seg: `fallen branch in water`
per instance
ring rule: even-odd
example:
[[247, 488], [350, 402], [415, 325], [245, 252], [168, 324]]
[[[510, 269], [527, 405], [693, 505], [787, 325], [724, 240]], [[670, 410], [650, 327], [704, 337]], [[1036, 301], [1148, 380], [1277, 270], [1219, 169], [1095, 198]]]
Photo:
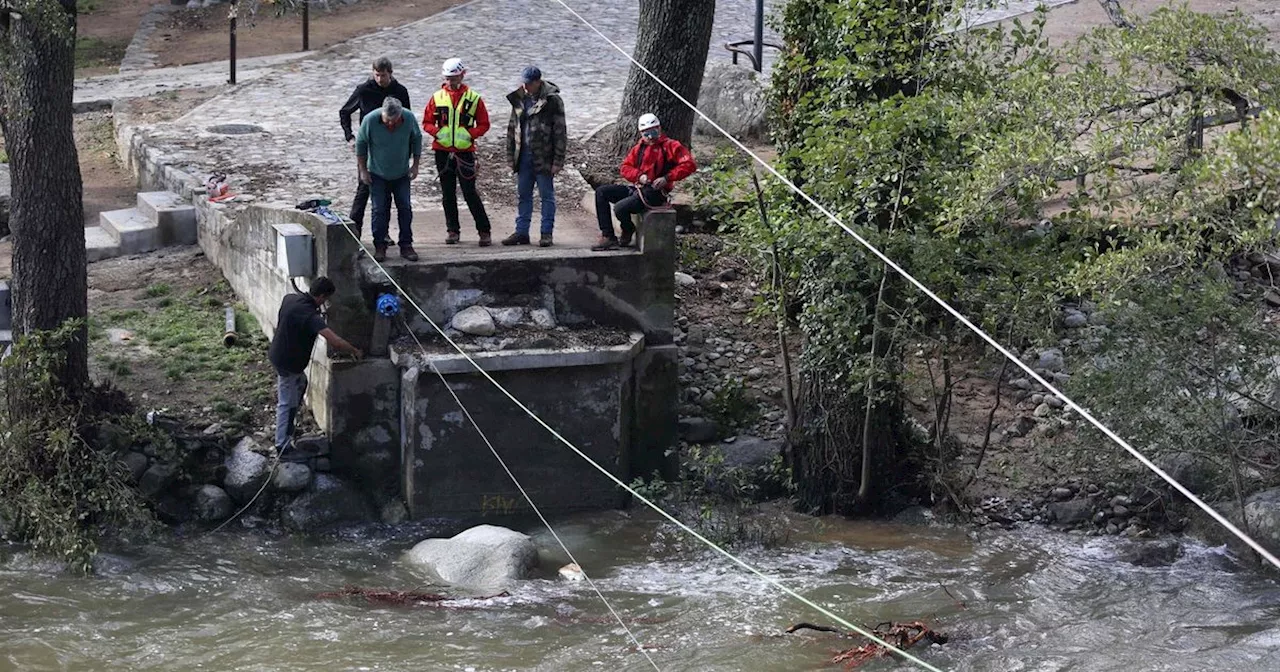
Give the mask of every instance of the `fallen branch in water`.
[[508, 597], [509, 593], [505, 591], [495, 595], [471, 598], [448, 597], [444, 595], [414, 591], [397, 591], [393, 590], [364, 588], [357, 586], [348, 585], [338, 591], [318, 593], [316, 599], [335, 599], [349, 597], [362, 597], [371, 603], [399, 606], [421, 606], [428, 605], [435, 606], [445, 603], [462, 600], [481, 600]]
[[[919, 621], [905, 623], [886, 622], [878, 624], [871, 632], [878, 638], [891, 644], [899, 650], [906, 650], [925, 640], [937, 644], [944, 644], [949, 640], [948, 636], [934, 631]], [[837, 652], [831, 659], [831, 664], [844, 664], [846, 670], [851, 670], [870, 660], [891, 655], [891, 650], [880, 644], [873, 642]], [[859, 634], [840, 630], [832, 627], [803, 623], [799, 623], [788, 628], [786, 632], [791, 633], [804, 629], [833, 633], [848, 638], [861, 638]]]

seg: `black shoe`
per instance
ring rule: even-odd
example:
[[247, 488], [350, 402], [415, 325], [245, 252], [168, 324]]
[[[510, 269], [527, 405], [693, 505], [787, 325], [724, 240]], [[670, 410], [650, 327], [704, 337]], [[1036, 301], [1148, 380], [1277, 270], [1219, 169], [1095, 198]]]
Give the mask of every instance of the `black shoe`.
[[514, 233], [500, 241], [503, 246], [530, 245], [530, 239], [527, 234]]
[[374, 260], [377, 262], [382, 262], [386, 260], [387, 246], [385, 245], [375, 245]]
[[620, 247], [629, 247], [631, 246], [634, 233], [633, 231], [623, 231], [618, 242]]
[[447, 232], [445, 243], [450, 245], [454, 244], [458, 244], [460, 240], [460, 232], [456, 231]]
[[539, 247], [549, 247], [553, 245], [553, 238], [552, 234], [541, 234], [539, 241]]
[[601, 236], [597, 243], [591, 247], [591, 251], [607, 251], [619, 249], [619, 242], [617, 238]]

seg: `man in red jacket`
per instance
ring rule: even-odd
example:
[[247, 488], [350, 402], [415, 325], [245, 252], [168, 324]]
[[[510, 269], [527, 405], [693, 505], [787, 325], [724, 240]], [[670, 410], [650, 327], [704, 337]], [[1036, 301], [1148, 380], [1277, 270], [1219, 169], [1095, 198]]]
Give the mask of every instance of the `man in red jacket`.
[[442, 73], [446, 81], [430, 100], [425, 109], [422, 122], [423, 130], [434, 138], [432, 146], [440, 181], [447, 229], [446, 244], [457, 244], [460, 240], [460, 227], [457, 200], [457, 188], [460, 177], [463, 195], [476, 226], [479, 236], [479, 246], [486, 247], [491, 244], [490, 223], [476, 186], [477, 171], [475, 149], [475, 140], [484, 135], [490, 128], [489, 116], [482, 97], [463, 83], [465, 69], [460, 58], [450, 58], [443, 64]]
[[[629, 151], [620, 168], [620, 174], [630, 185], [604, 185], [595, 190], [596, 210], [602, 238], [591, 249], [595, 251], [606, 251], [630, 246], [635, 229], [631, 216], [667, 204], [669, 194], [675, 184], [696, 171], [696, 165], [690, 152], [681, 143], [662, 134], [660, 123], [655, 114], [644, 114], [639, 118], [638, 127], [641, 137], [638, 143]], [[617, 237], [609, 213], [610, 204], [621, 226], [621, 240]]]

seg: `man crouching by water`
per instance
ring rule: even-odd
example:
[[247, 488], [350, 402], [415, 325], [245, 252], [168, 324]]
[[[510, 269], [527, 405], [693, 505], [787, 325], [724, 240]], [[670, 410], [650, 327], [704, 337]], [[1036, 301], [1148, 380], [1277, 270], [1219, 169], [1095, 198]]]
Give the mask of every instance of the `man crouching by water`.
[[278, 315], [276, 330], [269, 349], [269, 359], [277, 371], [278, 397], [275, 444], [278, 455], [292, 439], [297, 412], [308, 385], [305, 370], [310, 360], [316, 337], [321, 335], [331, 347], [360, 359], [364, 353], [328, 328], [321, 309], [336, 291], [336, 286], [328, 277], [320, 276], [313, 281], [308, 293], [291, 293], [283, 299]]

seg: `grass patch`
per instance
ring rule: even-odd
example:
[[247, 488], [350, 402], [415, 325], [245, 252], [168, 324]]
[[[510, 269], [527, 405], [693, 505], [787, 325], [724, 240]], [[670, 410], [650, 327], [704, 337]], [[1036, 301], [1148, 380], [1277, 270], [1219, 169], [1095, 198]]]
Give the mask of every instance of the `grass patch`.
[[148, 286], [143, 293], [145, 298], [157, 298], [170, 295], [172, 291], [171, 286], [166, 283], [159, 283]]
[[128, 44], [128, 40], [106, 40], [94, 37], [79, 37], [76, 42], [75, 61], [75, 68], [89, 68], [113, 66], [118, 66], [124, 56]]
[[129, 363], [124, 359], [120, 357], [110, 357], [105, 360], [106, 370], [114, 376], [121, 377], [131, 376], [132, 370]]
[[256, 400], [261, 396], [257, 391], [271, 388], [270, 376], [262, 364], [266, 342], [254, 318], [246, 312], [238, 311], [237, 321], [241, 328], [239, 341], [232, 347], [223, 346], [224, 319], [223, 298], [204, 296], [193, 293], [177, 296], [169, 285], [161, 283], [147, 287], [141, 294], [149, 298], [159, 297], [155, 309], [146, 311], [134, 309], [105, 311], [99, 320], [94, 320], [94, 334], [108, 326], [128, 329], [155, 352], [154, 363], [170, 381], [198, 381], [212, 383], [224, 398]]
[[0, 164], [5, 164], [9, 163], [9, 158], [6, 150], [0, 147]]

